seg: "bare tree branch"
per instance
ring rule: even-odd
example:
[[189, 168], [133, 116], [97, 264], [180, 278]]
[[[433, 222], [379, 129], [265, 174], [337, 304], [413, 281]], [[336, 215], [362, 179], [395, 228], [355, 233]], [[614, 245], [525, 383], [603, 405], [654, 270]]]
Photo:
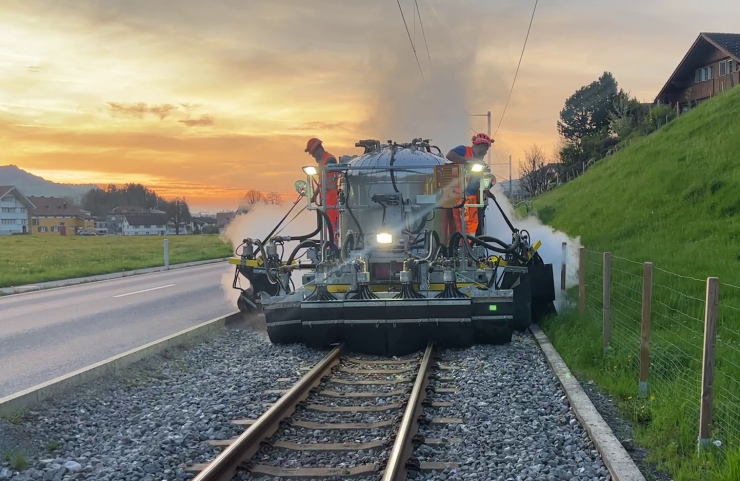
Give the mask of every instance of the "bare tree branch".
[[525, 158], [524, 162], [520, 164], [519, 172], [521, 181], [521, 187], [529, 196], [535, 196], [548, 190], [550, 183], [557, 174], [547, 167], [550, 162], [546, 153], [540, 146], [534, 144], [531, 149], [525, 152]]

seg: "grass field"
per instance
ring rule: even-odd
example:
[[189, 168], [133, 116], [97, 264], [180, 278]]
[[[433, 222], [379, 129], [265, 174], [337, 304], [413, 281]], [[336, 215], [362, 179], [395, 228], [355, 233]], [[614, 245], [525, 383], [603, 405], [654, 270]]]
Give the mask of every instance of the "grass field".
[[[587, 266], [588, 316], [567, 315], [546, 324], [545, 330], [570, 367], [583, 378], [591, 379], [617, 399], [624, 413], [637, 425], [636, 440], [651, 451], [652, 459], [668, 471], [676, 481], [740, 479], [740, 289], [740, 211], [740, 122], [736, 119], [740, 106], [740, 87], [710, 100], [645, 139], [600, 162], [581, 177], [535, 200], [534, 207], [543, 221], [572, 236], [579, 236], [589, 250]], [[720, 315], [717, 346], [713, 440], [721, 441], [721, 448], [712, 447], [701, 458], [697, 454], [698, 420], [701, 380], [705, 279], [710, 276], [720, 277]], [[655, 265], [652, 318], [650, 396], [642, 400], [638, 396], [642, 263], [650, 260]], [[613, 253], [612, 296], [612, 344], [606, 355], [602, 349], [602, 251]]]
[[[0, 240], [0, 287], [6, 287], [132, 270], [160, 266], [164, 264], [163, 244], [164, 236], [144, 236], [140, 237], [122, 236], [59, 237], [47, 236], [2, 236]], [[169, 241], [170, 264], [229, 257], [232, 253], [232, 247], [221, 240], [218, 235], [175, 235], [166, 237]]]

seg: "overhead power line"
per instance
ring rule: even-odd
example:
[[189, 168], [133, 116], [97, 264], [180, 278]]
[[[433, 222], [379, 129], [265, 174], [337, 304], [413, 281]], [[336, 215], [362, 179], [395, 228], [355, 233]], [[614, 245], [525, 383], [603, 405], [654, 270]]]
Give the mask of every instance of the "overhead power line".
[[523, 57], [527, 42], [531, 29], [536, 10], [537, 8], [538, 0], [535, 0], [535, 2], [532, 14], [527, 32], [522, 50], [519, 61], [512, 84], [501, 118], [494, 134], [494, 137], [499, 129], [501, 125], [508, 106], [509, 102], [511, 98]]
[[420, 73], [423, 81], [425, 82], [424, 76], [420, 64], [414, 44], [406, 21], [403, 12], [400, 2], [400, 0], [397, 1], [399, 8], [408, 36], [416, 61]]
[[428, 46], [422, 21], [418, 5], [418, 0], [414, 0], [418, 17], [423, 37], [430, 64], [431, 66], [431, 57], [430, 55]]

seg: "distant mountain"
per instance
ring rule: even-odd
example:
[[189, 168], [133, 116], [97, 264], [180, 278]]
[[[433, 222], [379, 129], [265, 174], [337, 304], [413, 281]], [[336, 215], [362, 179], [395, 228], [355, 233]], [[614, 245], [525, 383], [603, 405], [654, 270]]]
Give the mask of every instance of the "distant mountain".
[[21, 169], [14, 165], [9, 165], [5, 166], [0, 166], [0, 185], [12, 185], [18, 188], [24, 195], [31, 196], [69, 197], [79, 201], [82, 196], [91, 189], [95, 188], [95, 185], [66, 184], [56, 183], [32, 174]]

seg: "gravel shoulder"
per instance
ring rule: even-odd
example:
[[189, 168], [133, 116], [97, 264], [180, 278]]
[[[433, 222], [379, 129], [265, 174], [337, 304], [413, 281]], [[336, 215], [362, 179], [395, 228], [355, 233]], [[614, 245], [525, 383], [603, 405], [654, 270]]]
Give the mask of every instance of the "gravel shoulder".
[[579, 379], [580, 384], [590, 399], [605, 421], [612, 430], [617, 438], [623, 445], [632, 459], [648, 481], [672, 481], [672, 477], [667, 473], [658, 470], [656, 465], [647, 461], [648, 455], [648, 450], [638, 445], [634, 441], [634, 430], [632, 424], [622, 416], [617, 405], [608, 395], [600, 392], [593, 381], [584, 381]]
[[270, 343], [265, 333], [241, 328], [227, 328], [211, 339], [182, 346], [162, 355], [137, 363], [120, 374], [95, 381], [74, 392], [63, 395], [40, 405], [20, 418], [0, 421], [0, 480], [25, 481], [61, 481], [75, 479], [161, 481], [178, 481], [195, 477], [183, 470], [183, 465], [209, 462], [219, 451], [203, 442], [210, 439], [225, 439], [239, 435], [244, 428], [230, 423], [232, 419], [257, 418], [265, 409], [264, 404], [274, 401], [275, 395], [264, 394], [265, 390], [274, 389], [278, 378], [300, 376], [299, 368], [322, 358], [326, 353], [301, 346], [277, 346]]

